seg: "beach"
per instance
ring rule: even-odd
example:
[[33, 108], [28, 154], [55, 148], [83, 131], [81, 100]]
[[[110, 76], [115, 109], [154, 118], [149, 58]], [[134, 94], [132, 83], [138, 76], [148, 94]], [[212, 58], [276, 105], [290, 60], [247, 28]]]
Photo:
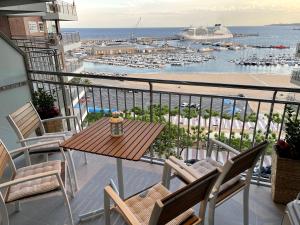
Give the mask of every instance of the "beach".
[[[128, 77], [169, 80], [202, 82], [244, 85], [270, 86], [279, 87], [293, 87], [298, 87], [290, 82], [290, 76], [286, 75], [270, 74], [223, 73], [161, 73], [157, 74], [153, 73], [154, 74], [129, 74]], [[214, 87], [178, 85], [164, 84], [153, 84], [153, 89], [156, 90], [183, 93], [203, 94], [219, 96], [231, 96], [244, 95], [245, 97], [259, 99], [272, 99], [273, 93], [272, 91], [266, 91], [242, 89], [238, 89]], [[130, 88], [149, 89], [149, 83], [103, 80], [98, 80], [94, 79], [94, 83], [103, 85], [125, 87]], [[277, 95], [277, 99], [285, 99], [292, 94], [279, 92]], [[262, 104], [260, 109], [264, 112], [268, 112], [270, 108], [270, 104]], [[279, 112], [283, 109], [283, 105], [275, 104], [275, 111]], [[249, 104], [254, 111], [257, 106], [257, 102], [251, 102], [250, 100]]]

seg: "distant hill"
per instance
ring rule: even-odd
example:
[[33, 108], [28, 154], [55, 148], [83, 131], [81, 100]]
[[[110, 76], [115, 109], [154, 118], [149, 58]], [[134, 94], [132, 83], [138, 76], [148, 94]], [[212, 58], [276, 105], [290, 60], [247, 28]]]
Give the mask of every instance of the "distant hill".
[[271, 24], [266, 26], [300, 26], [300, 23], [296, 23], [286, 24], [281, 23], [283, 24], [279, 23], [281, 24]]

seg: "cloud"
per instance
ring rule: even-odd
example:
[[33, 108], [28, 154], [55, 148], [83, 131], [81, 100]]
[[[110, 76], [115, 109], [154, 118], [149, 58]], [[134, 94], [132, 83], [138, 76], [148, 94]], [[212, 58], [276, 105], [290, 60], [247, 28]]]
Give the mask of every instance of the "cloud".
[[207, 25], [215, 23], [222, 23], [228, 25], [260, 25], [281, 22], [286, 23], [291, 22], [300, 22], [300, 0], [215, 0], [211, 1], [191, 0], [100, 0], [76, 0], [79, 22], [69, 22], [63, 23], [63, 27], [133, 27], [139, 17], [143, 18], [140, 26], [147, 27], [170, 26], [189, 26], [190, 24], [199, 25]]

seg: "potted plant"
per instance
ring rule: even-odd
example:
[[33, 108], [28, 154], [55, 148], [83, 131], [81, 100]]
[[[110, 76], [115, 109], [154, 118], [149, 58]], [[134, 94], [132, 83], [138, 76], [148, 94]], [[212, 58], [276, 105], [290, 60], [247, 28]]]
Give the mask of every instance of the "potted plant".
[[272, 159], [272, 197], [275, 202], [285, 204], [295, 199], [297, 195], [300, 191], [300, 121], [295, 114], [293, 109], [291, 107], [287, 107], [287, 115], [285, 119], [285, 139], [277, 142], [274, 147], [275, 151], [273, 152]]
[[[34, 92], [32, 101], [41, 119], [47, 119], [56, 117], [61, 115], [60, 114], [59, 110], [54, 104], [56, 100], [51, 93], [48, 92], [40, 88], [38, 91]], [[61, 120], [56, 120], [52, 121], [43, 122], [45, 130], [48, 133], [59, 132], [63, 130], [63, 125]]]

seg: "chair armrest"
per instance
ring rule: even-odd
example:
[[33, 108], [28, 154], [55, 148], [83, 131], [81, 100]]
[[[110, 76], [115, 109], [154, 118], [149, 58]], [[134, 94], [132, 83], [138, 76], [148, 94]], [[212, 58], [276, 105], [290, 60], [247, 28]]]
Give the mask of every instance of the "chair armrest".
[[183, 169], [187, 172], [192, 176], [197, 179], [199, 176], [198, 172], [194, 170], [194, 169], [187, 165], [181, 160], [180, 160], [173, 156], [170, 156], [169, 159], [171, 161], [176, 164], [176, 165], [182, 169]]
[[129, 223], [133, 225], [140, 225], [140, 223], [135, 216], [130, 210], [125, 203], [115, 192], [110, 186], [106, 186], [104, 189], [104, 193], [114, 202], [122, 214]]
[[47, 119], [42, 120], [41, 119], [42, 123], [50, 121], [61, 120], [68, 120], [73, 119], [75, 120], [77, 125], [78, 125], [80, 131], [81, 131], [81, 127], [77, 116], [61, 116], [59, 117], [55, 117]]
[[[39, 143], [19, 148], [9, 151], [9, 152], [11, 155], [21, 152], [27, 151], [31, 152], [29, 151], [33, 148], [36, 148], [45, 146], [53, 144], [58, 144], [58, 147], [60, 143], [61, 145], [61, 142], [56, 140], [57, 141], [52, 141]], [[64, 151], [63, 148], [59, 147], [59, 149], [62, 155], [63, 159], [66, 164], [67, 160], [66, 162], [66, 156]]]
[[236, 155], [240, 154], [240, 152], [228, 145], [224, 143], [214, 139], [210, 139], [210, 144], [215, 144], [227, 150]]
[[171, 169], [175, 170], [175, 171], [179, 177], [183, 178], [187, 183], [191, 183], [197, 179], [197, 178], [184, 168], [179, 165], [175, 163], [170, 160], [166, 160], [165, 162], [165, 166], [169, 166]]
[[46, 140], [52, 139], [56, 139], [60, 138], [63, 142], [66, 138], [65, 135], [61, 134], [62, 135], [57, 135], [53, 134], [53, 135], [40, 136], [32, 137], [24, 139], [19, 140], [19, 143], [24, 143], [33, 141]]
[[9, 151], [10, 154], [13, 154], [26, 151], [26, 150], [30, 151], [31, 148], [35, 148], [40, 147], [47, 145], [56, 144], [60, 144], [60, 141], [50, 141], [48, 142], [44, 142], [36, 144], [30, 145], [23, 147], [15, 149]]
[[7, 187], [21, 183], [29, 181], [46, 177], [55, 175], [58, 179], [60, 175], [58, 171], [48, 171], [50, 172], [46, 172], [33, 175], [25, 177], [26, 178], [22, 178], [14, 179], [14, 180], [3, 183], [0, 184], [0, 188], [4, 188]]

